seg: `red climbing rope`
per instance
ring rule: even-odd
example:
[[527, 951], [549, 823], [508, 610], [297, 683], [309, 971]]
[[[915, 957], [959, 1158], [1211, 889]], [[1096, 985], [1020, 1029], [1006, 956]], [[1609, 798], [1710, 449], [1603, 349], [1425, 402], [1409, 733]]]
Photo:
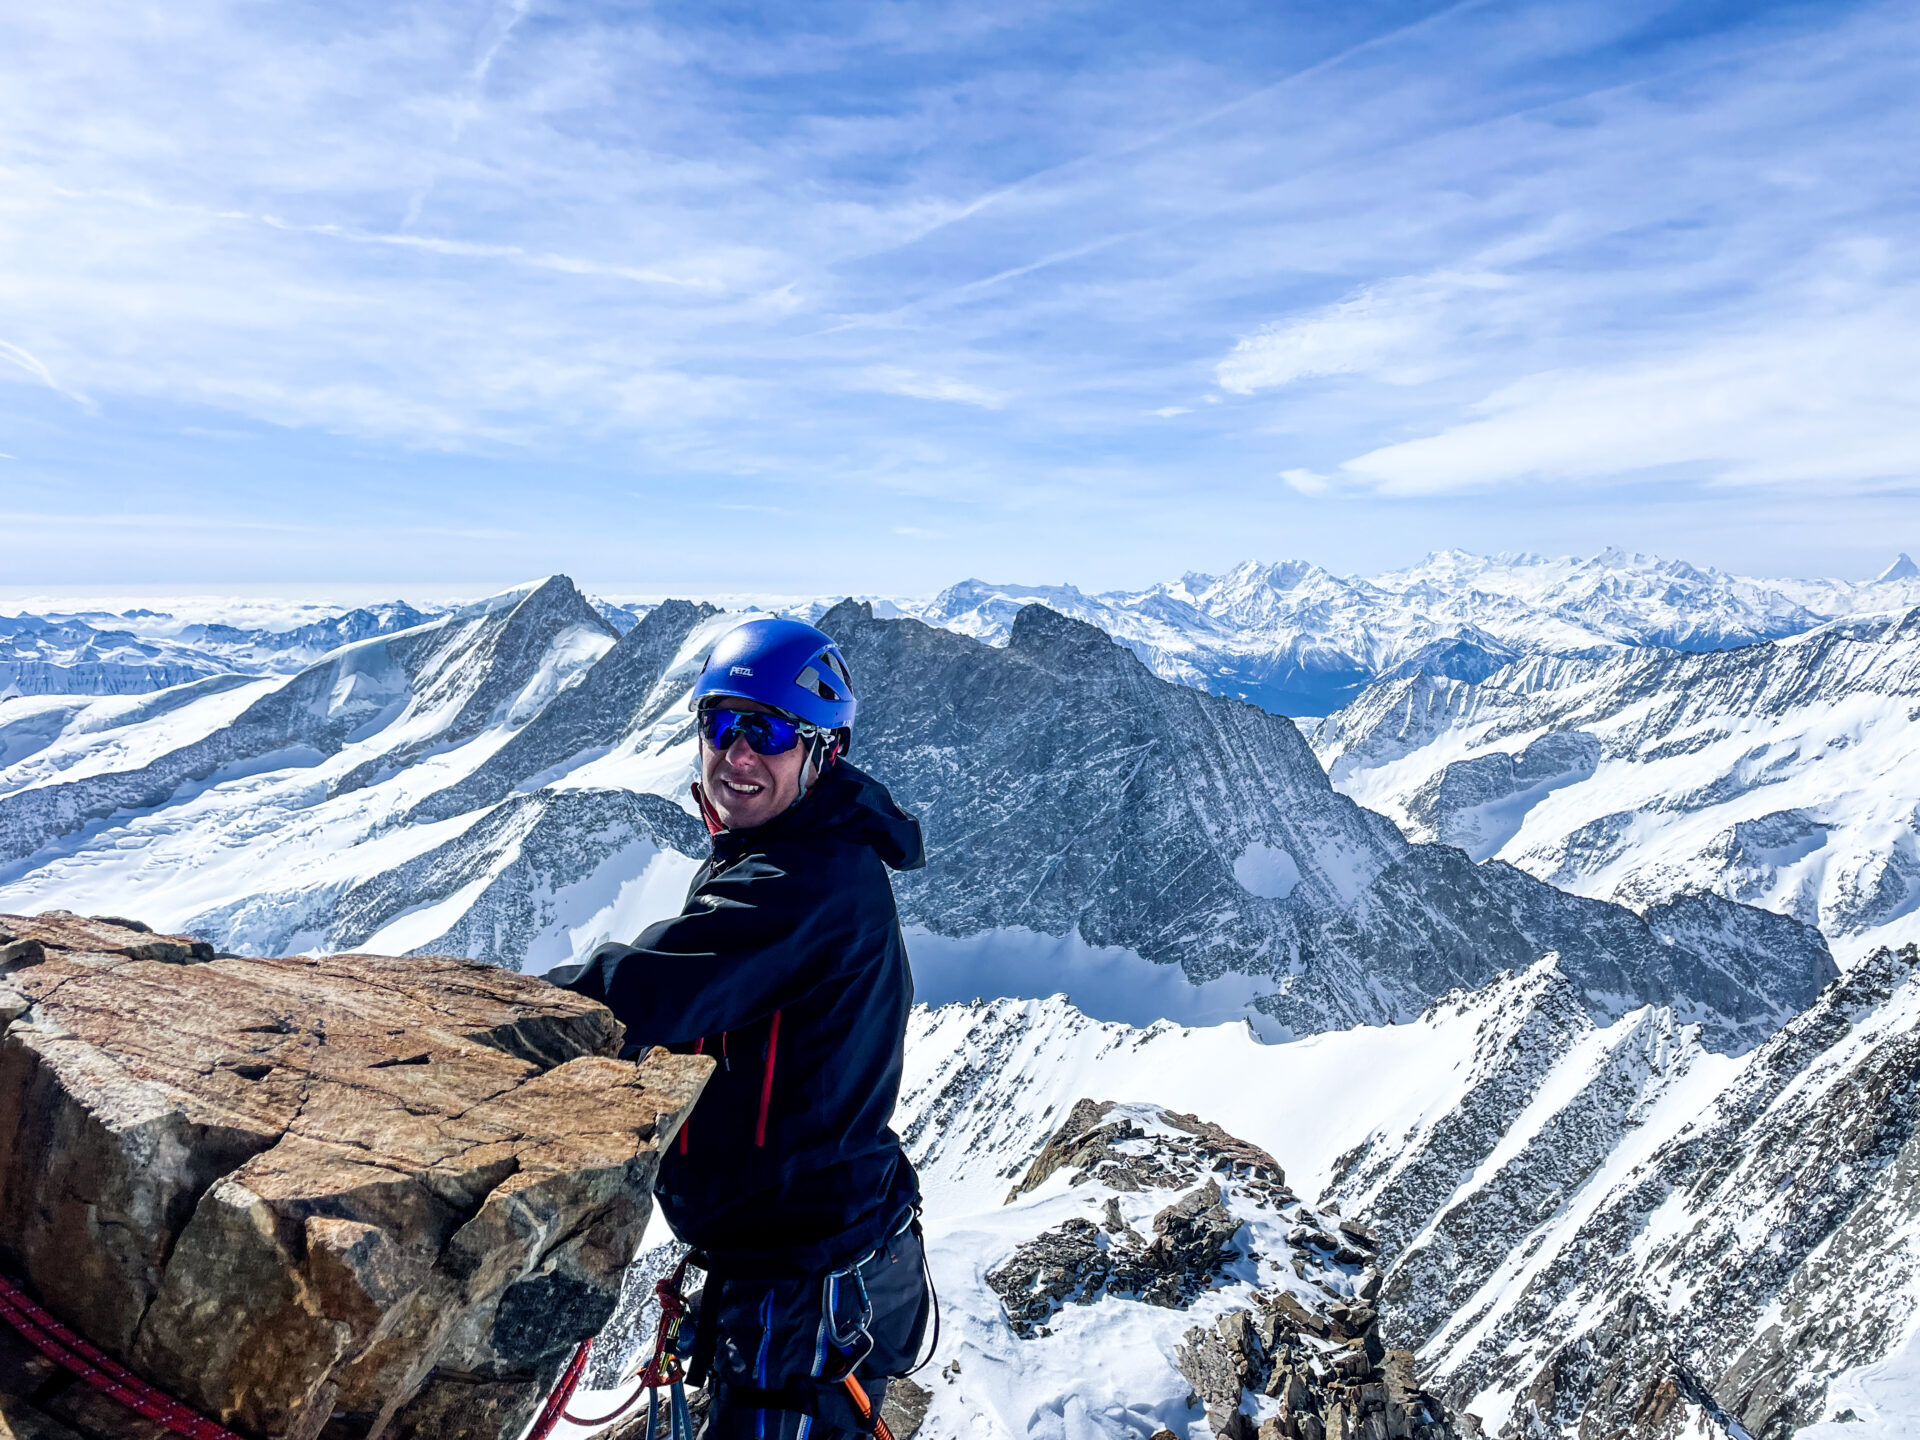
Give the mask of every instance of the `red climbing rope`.
[[233, 1432], [202, 1416], [139, 1379], [41, 1308], [13, 1279], [0, 1274], [0, 1317], [4, 1317], [35, 1349], [119, 1403], [188, 1440], [241, 1440]]
[[[672, 1273], [656, 1282], [655, 1297], [659, 1309], [654, 1346], [649, 1358], [626, 1377], [638, 1381], [634, 1391], [608, 1413], [597, 1417], [579, 1416], [566, 1409], [572, 1390], [561, 1399], [560, 1418], [589, 1429], [599, 1429], [628, 1412], [643, 1397], [661, 1387], [678, 1385], [685, 1376], [677, 1350], [679, 1329], [687, 1313], [687, 1303], [681, 1288], [688, 1265], [684, 1258]], [[543, 1433], [536, 1428], [527, 1440], [542, 1440]]]
[[590, 1338], [581, 1342], [550, 1394], [535, 1424], [527, 1436], [527, 1440], [546, 1440], [560, 1421], [586, 1367], [593, 1342]]

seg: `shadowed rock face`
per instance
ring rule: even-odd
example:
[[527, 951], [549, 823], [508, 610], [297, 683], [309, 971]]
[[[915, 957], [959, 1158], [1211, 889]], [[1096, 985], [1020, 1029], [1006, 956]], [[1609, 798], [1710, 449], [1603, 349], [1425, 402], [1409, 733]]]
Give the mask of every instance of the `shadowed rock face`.
[[177, 1397], [245, 1434], [262, 1437], [501, 1436], [518, 1431], [566, 1353], [605, 1321], [647, 1218], [657, 1157], [697, 1098], [712, 1062], [654, 1052], [638, 1067], [615, 1060], [623, 1031], [601, 1006], [498, 968], [445, 957], [214, 958], [198, 941], [60, 913], [0, 919], [0, 1257], [57, 1315]]
[[[1273, 990], [1253, 1003], [1295, 1034], [1409, 1020], [1450, 988], [1475, 988], [1552, 952], [1593, 1017], [1607, 1021], [1649, 1002], [1674, 1006], [1685, 1021], [1700, 1021], [1716, 1049], [1750, 1049], [1805, 1005], [1837, 971], [1818, 932], [1783, 917], [1720, 902], [1712, 915], [1648, 913], [1566, 894], [1505, 864], [1479, 865], [1450, 845], [1410, 845], [1390, 821], [1337, 793], [1292, 722], [1235, 700], [1164, 681], [1101, 631], [1033, 604], [1020, 612], [1002, 649], [911, 621], [874, 620], [869, 607], [844, 601], [819, 621], [842, 646], [862, 689], [855, 759], [880, 777], [927, 829], [929, 865], [895, 880], [903, 920], [952, 937], [1012, 926], [1129, 948], [1200, 983], [1232, 972], [1270, 978]], [[1283, 861], [1284, 886], [1261, 882]], [[1545, 755], [1543, 771], [1572, 761]]]

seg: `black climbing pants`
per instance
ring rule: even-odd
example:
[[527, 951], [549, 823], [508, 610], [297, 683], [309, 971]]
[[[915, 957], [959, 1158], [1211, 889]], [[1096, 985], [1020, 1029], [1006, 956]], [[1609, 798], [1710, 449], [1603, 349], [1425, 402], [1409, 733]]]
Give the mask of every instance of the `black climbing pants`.
[[925, 1277], [922, 1245], [914, 1227], [904, 1227], [854, 1267], [804, 1280], [723, 1280], [720, 1290], [710, 1388], [714, 1396], [702, 1440], [847, 1440], [868, 1430], [840, 1379], [851, 1365], [877, 1413], [889, 1380], [912, 1369], [928, 1323], [931, 1300]]

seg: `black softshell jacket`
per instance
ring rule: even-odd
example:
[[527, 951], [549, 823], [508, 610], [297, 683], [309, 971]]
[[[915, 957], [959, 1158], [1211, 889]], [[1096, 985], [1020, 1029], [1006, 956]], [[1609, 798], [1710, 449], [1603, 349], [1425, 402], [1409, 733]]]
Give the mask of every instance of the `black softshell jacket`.
[[911, 977], [888, 872], [925, 864], [920, 828], [873, 778], [843, 761], [834, 765], [790, 811], [755, 830], [717, 833], [680, 916], [650, 926], [633, 945], [603, 945], [586, 964], [551, 971], [555, 983], [605, 1003], [627, 1028], [627, 1054], [656, 1045], [713, 1055], [720, 1065], [658, 1173], [655, 1192], [676, 1235], [712, 1257], [716, 1270], [743, 1276], [821, 1273], [867, 1253], [918, 1197], [917, 1182], [890, 1124], [900, 1085]]

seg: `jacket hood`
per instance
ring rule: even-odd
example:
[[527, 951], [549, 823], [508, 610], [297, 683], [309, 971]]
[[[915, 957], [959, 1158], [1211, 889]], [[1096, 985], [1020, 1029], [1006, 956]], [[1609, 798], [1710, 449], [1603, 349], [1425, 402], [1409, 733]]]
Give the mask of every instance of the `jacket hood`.
[[756, 839], [797, 837], [809, 833], [836, 833], [837, 838], [866, 844], [893, 870], [914, 870], [927, 863], [919, 820], [899, 808], [882, 782], [842, 759], [836, 762], [792, 809], [763, 825], [744, 832], [721, 831], [712, 838], [716, 850], [750, 844]]

